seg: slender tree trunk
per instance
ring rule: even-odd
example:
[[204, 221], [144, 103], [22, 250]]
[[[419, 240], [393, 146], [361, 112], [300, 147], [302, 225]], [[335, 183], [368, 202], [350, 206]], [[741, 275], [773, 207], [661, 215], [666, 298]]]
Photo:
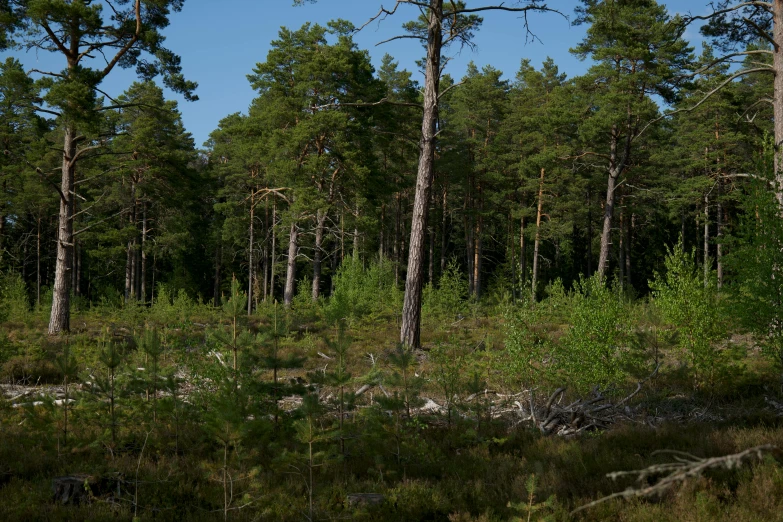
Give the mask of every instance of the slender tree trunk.
[[315, 245], [313, 259], [312, 301], [316, 301], [320, 297], [321, 277], [322, 250], [325, 222], [327, 215], [325, 211], [319, 209], [316, 216]]
[[704, 284], [705, 288], [709, 285], [709, 272], [711, 264], [709, 254], [709, 194], [705, 194], [704, 199], [704, 224], [703, 241], [704, 239], [703, 248], [703, 264]]
[[474, 247], [474, 257], [473, 266], [474, 274], [473, 279], [474, 283], [473, 287], [474, 295], [477, 299], [480, 297], [482, 289], [481, 280], [481, 273], [483, 253], [483, 243], [482, 239], [483, 233], [483, 197], [481, 185], [477, 186], [478, 210], [475, 220]]
[[436, 139], [436, 124], [438, 116], [438, 100], [442, 36], [443, 0], [430, 0], [428, 28], [428, 37], [423, 104], [424, 109], [420, 147], [420, 153], [412, 218], [404, 301], [400, 341], [405, 345], [417, 349], [420, 345], [420, 330], [422, 287], [424, 234], [427, 224], [428, 207], [433, 179], [433, 168]]
[[270, 282], [269, 295], [271, 300], [274, 301], [275, 283], [276, 254], [276, 222], [277, 218], [276, 213], [276, 202], [273, 203], [272, 222], [272, 239], [270, 269]]
[[538, 197], [537, 211], [536, 218], [536, 229], [534, 243], [534, 247], [532, 271], [531, 290], [532, 300], [536, 302], [539, 265], [540, 231], [543, 203], [543, 191], [545, 175], [545, 169], [541, 167]]
[[593, 248], [593, 228], [592, 205], [592, 195], [590, 189], [588, 189], [587, 196], [587, 206], [588, 210], [587, 219], [588, 220], [587, 227], [587, 271], [586, 275], [589, 277], [592, 276]]
[[[128, 303], [134, 296], [134, 256], [135, 234], [128, 240], [126, 254], [125, 281], [125, 302]], [[135, 209], [136, 205], [135, 200], [135, 183], [131, 180], [132, 209], [128, 217], [129, 225], [135, 229], [136, 224], [135, 215]]]
[[42, 284], [41, 275], [41, 217], [39, 213], [37, 220], [36, 250], [36, 308], [40, 308], [41, 304], [41, 282]]
[[720, 197], [721, 195], [721, 184], [719, 180], [718, 185], [718, 193], [716, 203], [716, 241], [717, 283], [719, 290], [723, 285], [723, 264], [722, 257], [723, 251], [722, 247], [723, 229], [723, 210]]
[[71, 283], [72, 292], [74, 296], [78, 295], [78, 282], [77, 284], [78, 276], [78, 240], [74, 237], [74, 243], [72, 251], [72, 262]]
[[[6, 220], [5, 205], [0, 205], [0, 269], [4, 268], [3, 267], [4, 249], [5, 241], [5, 228]], [[5, 194], [7, 191], [7, 181], [3, 179], [2, 188], [2, 194]]]
[[[624, 208], [620, 214], [619, 241], [620, 241], [619, 248], [619, 277], [620, 288], [623, 292], [625, 289], [625, 265], [626, 259], [625, 224], [626, 218]], [[623, 207], [623, 203], [621, 201], [621, 208]]]
[[625, 274], [627, 281], [627, 286], [630, 291], [633, 287], [632, 282], [632, 275], [631, 268], [632, 264], [631, 251], [633, 234], [633, 230], [635, 226], [635, 214], [632, 213], [627, 224], [627, 232], [624, 245], [625, 245]]
[[774, 138], [775, 142], [774, 165], [776, 186], [775, 193], [781, 214], [783, 214], [783, 0], [773, 0], [772, 4], [773, 20], [773, 39], [776, 44], [772, 49], [773, 53], [774, 85], [773, 104]]
[[216, 241], [215, 254], [215, 271], [214, 275], [213, 298], [214, 306], [220, 306], [221, 302], [220, 288], [221, 286], [221, 249], [220, 240]]
[[381, 209], [379, 233], [379, 248], [378, 252], [379, 258], [379, 262], [382, 263], [385, 256], [385, 245], [384, 243], [385, 239], [384, 235], [385, 229], [385, 219], [386, 205], [382, 203]]
[[605, 280], [608, 269], [609, 258], [611, 247], [611, 236], [614, 206], [615, 187], [617, 179], [613, 173], [608, 176], [606, 197], [603, 220], [599, 258], [598, 271], [600, 280]]
[[448, 186], [444, 184], [442, 202], [441, 229], [441, 239], [440, 262], [440, 275], [444, 273], [446, 266], [447, 233], [447, 200]]
[[394, 262], [395, 286], [399, 285], [399, 280], [401, 260], [400, 252], [401, 236], [400, 232], [401, 228], [401, 210], [400, 193], [398, 192], [395, 196], [396, 207], [395, 210], [395, 223], [393, 245], [392, 251]]
[[263, 253], [263, 261], [262, 265], [263, 271], [263, 299], [265, 303], [268, 298], [269, 268], [269, 233], [270, 229], [269, 222], [269, 211], [268, 200], [265, 198], [265, 213], [264, 217], [265, 237]]
[[524, 282], [526, 278], [526, 250], [527, 246], [525, 240], [525, 218], [523, 215], [520, 220], [520, 245], [519, 243], [520, 251], [519, 265], [520, 275], [520, 281]]
[[295, 219], [292, 221], [290, 229], [287, 266], [286, 279], [284, 293], [284, 306], [288, 308], [292, 305], [294, 297], [295, 288], [296, 266], [296, 260], [298, 248], [298, 230]]
[[72, 269], [73, 227], [73, 196], [75, 177], [76, 131], [74, 124], [66, 123], [64, 131], [64, 150], [61, 176], [59, 221], [57, 243], [57, 257], [53, 290], [53, 300], [48, 332], [51, 335], [69, 331], [70, 323], [70, 273]]
[[141, 248], [140, 257], [141, 255], [140, 286], [140, 298], [143, 304], [147, 302], [147, 255], [146, 245], [148, 233], [147, 207], [147, 203], [145, 200], [142, 204], [142, 225]]
[[248, 260], [248, 281], [247, 304], [247, 314], [250, 315], [252, 311], [254, 278], [255, 274], [254, 251], [254, 234], [255, 230], [254, 226], [255, 216], [255, 189], [251, 189], [250, 215], [249, 226]]
[[359, 260], [359, 249], [360, 251], [359, 244], [360, 236], [358, 228], [359, 210], [358, 204], [357, 203], [355, 218], [354, 230], [353, 235], [353, 251], [352, 256], [354, 260]]

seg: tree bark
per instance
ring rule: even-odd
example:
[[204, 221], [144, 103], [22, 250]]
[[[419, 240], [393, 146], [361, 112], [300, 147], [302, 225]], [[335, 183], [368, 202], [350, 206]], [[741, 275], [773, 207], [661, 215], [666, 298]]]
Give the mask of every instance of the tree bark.
[[777, 45], [773, 47], [773, 68], [775, 72], [773, 83], [774, 87], [773, 100], [774, 137], [775, 143], [774, 151], [775, 189], [775, 194], [781, 214], [783, 215], [783, 0], [773, 0], [772, 4], [773, 18], [773, 38]]
[[266, 303], [268, 297], [269, 269], [269, 242], [270, 238], [269, 209], [268, 200], [265, 200], [265, 213], [264, 218], [265, 236], [262, 267], [263, 271], [263, 299]]
[[707, 287], [709, 282], [709, 270], [711, 265], [709, 255], [709, 194], [705, 194], [704, 199], [704, 220], [703, 243], [703, 268], [704, 286]]
[[70, 273], [72, 269], [73, 227], [73, 197], [75, 177], [76, 133], [75, 125], [66, 122], [64, 130], [64, 149], [61, 178], [59, 220], [57, 243], [57, 257], [53, 290], [53, 300], [48, 332], [51, 335], [69, 331], [70, 321]]
[[315, 242], [313, 261], [312, 299], [314, 302], [320, 297], [321, 275], [322, 253], [323, 237], [325, 222], [327, 215], [325, 211], [318, 209], [316, 217]]
[[587, 219], [588, 220], [587, 227], [587, 271], [586, 275], [589, 277], [592, 276], [593, 236], [592, 200], [592, 195], [590, 190], [588, 188], [587, 197], [587, 206], [588, 210]]
[[248, 281], [247, 304], [247, 314], [250, 315], [252, 311], [254, 278], [255, 274], [254, 267], [255, 267], [254, 258], [254, 239], [255, 203], [255, 189], [251, 189], [250, 213], [249, 228], [248, 261]]
[[[626, 219], [624, 210], [620, 212], [619, 242], [620, 240], [619, 249], [619, 280], [620, 288], [623, 292], [625, 289], [625, 279], [626, 275], [625, 270], [626, 259], [625, 224]], [[621, 200], [621, 208], [623, 204]]]
[[38, 309], [41, 305], [41, 217], [39, 213], [37, 220], [36, 249], [36, 308]]
[[428, 209], [433, 178], [433, 168], [436, 139], [436, 124], [438, 116], [438, 101], [442, 36], [443, 0], [430, 0], [428, 27], [428, 36], [422, 126], [419, 162], [412, 218], [410, 239], [400, 340], [402, 344], [414, 348], [420, 347], [420, 330], [422, 287], [424, 234], [427, 225]]
[[722, 288], [723, 282], [722, 244], [723, 230], [723, 210], [720, 197], [721, 193], [721, 184], [719, 180], [717, 185], [718, 192], [716, 204], [716, 241], [717, 283], [718, 289]]
[[448, 186], [444, 184], [442, 202], [441, 229], [441, 240], [440, 263], [440, 275], [444, 273], [446, 266], [447, 233], [447, 200]]
[[482, 239], [483, 233], [483, 195], [480, 183], [477, 188], [478, 206], [478, 211], [475, 220], [475, 229], [473, 241], [474, 251], [473, 269], [474, 273], [473, 278], [473, 292], [476, 299], [480, 298], [482, 289], [481, 280], [481, 273], [483, 254], [483, 243]]
[[290, 308], [293, 302], [295, 289], [296, 265], [296, 260], [298, 248], [298, 230], [295, 219], [291, 224], [290, 230], [289, 241], [286, 279], [284, 293], [284, 306]]
[[540, 233], [540, 228], [543, 204], [543, 191], [545, 175], [545, 169], [541, 167], [538, 197], [537, 211], [536, 218], [536, 229], [534, 243], [533, 263], [532, 268], [531, 291], [531, 296], [533, 301], [536, 302], [539, 263]]
[[605, 280], [608, 267], [609, 257], [611, 246], [611, 233], [613, 217], [615, 188], [617, 179], [612, 173], [608, 176], [606, 197], [603, 220], [599, 258], [598, 271], [600, 280]]
[[519, 243], [520, 251], [519, 265], [520, 275], [519, 281], [524, 282], [526, 278], [526, 248], [527, 246], [525, 240], [525, 218], [523, 215], [520, 220], [520, 245]]
[[270, 272], [270, 281], [269, 296], [272, 301], [274, 301], [275, 284], [276, 252], [276, 223], [277, 219], [276, 210], [276, 202], [273, 202], [272, 223], [272, 242], [271, 249]]
[[625, 274], [627, 282], [627, 286], [630, 291], [633, 288], [631, 267], [632, 263], [631, 251], [633, 234], [633, 230], [635, 226], [635, 214], [631, 213], [630, 217], [627, 221], [627, 232], [625, 238]]
[[213, 297], [213, 301], [215, 307], [220, 306], [221, 302], [220, 288], [221, 284], [221, 247], [219, 238], [217, 239], [215, 250], [215, 271], [214, 276]]
[[141, 247], [140, 258], [141, 256], [140, 279], [140, 298], [143, 304], [147, 302], [147, 256], [146, 245], [148, 233], [147, 207], [147, 203], [145, 200], [142, 204], [142, 226]]

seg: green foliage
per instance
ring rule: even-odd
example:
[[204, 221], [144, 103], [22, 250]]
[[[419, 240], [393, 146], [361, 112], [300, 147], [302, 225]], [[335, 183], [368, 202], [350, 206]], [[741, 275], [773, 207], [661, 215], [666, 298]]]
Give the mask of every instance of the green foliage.
[[726, 337], [728, 322], [722, 310], [722, 302], [712, 280], [705, 282], [697, 267], [694, 253], [685, 253], [681, 241], [668, 254], [665, 261], [666, 273], [657, 275], [651, 283], [655, 304], [664, 319], [675, 328], [678, 334], [678, 345], [682, 353], [686, 358], [692, 372], [694, 386], [712, 388], [717, 382], [726, 377], [730, 367], [732, 354], [729, 350], [720, 348], [719, 343]]
[[356, 320], [367, 319], [396, 309], [401, 300], [400, 292], [394, 284], [394, 274], [392, 265], [388, 262], [371, 262], [366, 268], [361, 260], [354, 258], [346, 258], [334, 278], [334, 290], [324, 308], [325, 316], [330, 323], [335, 323], [341, 320]]
[[621, 384], [625, 381], [632, 358], [628, 350], [631, 339], [631, 320], [629, 306], [618, 292], [604, 284], [597, 275], [578, 282], [573, 294], [566, 293], [561, 283], [556, 282], [547, 289], [550, 297], [539, 303], [526, 302], [507, 313], [505, 374], [509, 380], [528, 386], [544, 383], [571, 387], [581, 394], [596, 386], [603, 389]]
[[538, 486], [538, 480], [535, 474], [531, 474], [525, 481], [525, 489], [528, 495], [527, 501], [516, 503], [509, 502], [508, 507], [522, 516], [515, 516], [511, 518], [511, 522], [528, 522], [533, 519], [539, 522], [554, 522], [555, 518], [553, 514], [548, 514], [541, 517], [542, 512], [551, 511], [555, 509], [556, 505], [556, 498], [553, 494], [545, 500], [540, 502], [535, 502], [535, 497]]
[[426, 286], [423, 293], [422, 312], [436, 318], [441, 318], [454, 321], [459, 315], [466, 312], [466, 307], [468, 295], [468, 283], [465, 276], [460, 269], [456, 259], [452, 258], [448, 263], [438, 282], [437, 289], [431, 283]]
[[570, 317], [571, 325], [555, 353], [556, 363], [569, 384], [573, 385], [576, 390], [583, 393], [595, 386], [606, 388], [622, 384], [627, 378], [626, 370], [631, 329], [629, 310], [622, 297], [616, 290], [609, 287], [596, 275], [588, 279], [583, 279], [577, 284], [574, 292]]
[[18, 321], [24, 321], [29, 317], [30, 311], [30, 305], [26, 285], [20, 274], [13, 272], [7, 272], [0, 275], [0, 322], [7, 320]]

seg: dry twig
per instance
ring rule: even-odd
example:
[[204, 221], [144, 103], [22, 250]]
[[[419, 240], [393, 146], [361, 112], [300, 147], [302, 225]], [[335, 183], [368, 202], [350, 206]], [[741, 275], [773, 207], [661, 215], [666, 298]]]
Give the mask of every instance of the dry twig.
[[[613, 472], [606, 475], [613, 480], [634, 475], [637, 483], [641, 486], [636, 488], [630, 487], [623, 491], [611, 494], [579, 507], [572, 511], [571, 515], [615, 498], [648, 498], [661, 495], [677, 484], [681, 484], [689, 479], [699, 477], [706, 471], [719, 468], [728, 469], [735, 469], [742, 465], [743, 461], [749, 458], [762, 459], [763, 453], [777, 450], [776, 446], [768, 444], [750, 448], [738, 453], [718, 457], [706, 458], [700, 458], [686, 452], [671, 450], [653, 451], [652, 455], [671, 455], [674, 462], [656, 464], [641, 470]], [[664, 476], [650, 486], [642, 486], [649, 483], [650, 478]]]

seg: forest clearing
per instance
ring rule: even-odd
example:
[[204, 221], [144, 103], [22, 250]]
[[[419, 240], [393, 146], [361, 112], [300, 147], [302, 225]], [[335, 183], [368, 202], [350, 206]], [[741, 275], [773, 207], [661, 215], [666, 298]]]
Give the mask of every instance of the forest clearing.
[[[259, 8], [272, 19], [294, 11], [298, 24], [264, 36], [269, 45], [242, 74], [253, 95], [241, 113], [227, 110], [241, 93], [213, 70], [204, 90], [183, 64], [188, 48], [165, 47], [194, 0], [0, 0], [0, 213], [0, 520], [310, 520], [497, 522], [555, 520], [783, 521], [783, 0], [687, 2], [693, 9], [654, 0], [519, 1], [391, 0], [360, 20], [345, 0], [296, 0]], [[568, 72], [549, 56], [536, 65], [500, 31], [507, 23], [528, 44], [555, 35], [551, 19], [573, 28], [579, 40], [568, 50], [584, 67]], [[374, 55], [356, 42], [373, 27], [402, 27], [380, 43], [416, 42], [410, 71], [390, 54]], [[517, 72], [458, 60], [477, 48], [485, 36], [521, 59]], [[189, 103], [218, 104], [222, 117], [200, 148], [185, 124]]]

